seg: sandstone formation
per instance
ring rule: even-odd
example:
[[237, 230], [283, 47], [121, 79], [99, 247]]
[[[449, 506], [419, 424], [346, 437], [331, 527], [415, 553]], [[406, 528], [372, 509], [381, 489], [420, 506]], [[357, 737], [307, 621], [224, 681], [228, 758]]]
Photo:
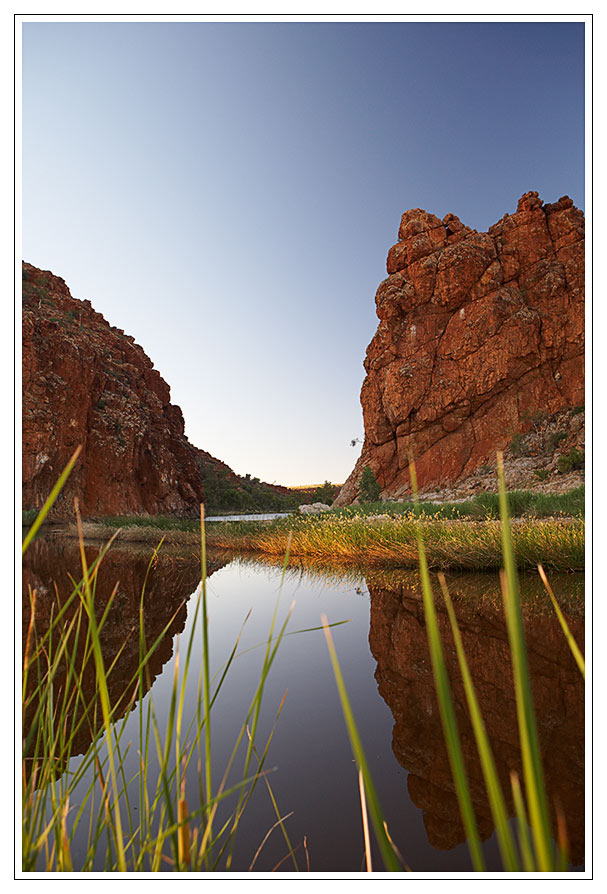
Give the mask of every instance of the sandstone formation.
[[227, 492], [237, 498], [252, 488], [279, 494], [281, 490], [251, 479], [240, 478], [226, 464], [192, 445], [184, 434], [184, 420], [180, 408], [170, 402], [170, 388], [133, 338], [110, 324], [85, 301], [74, 299], [62, 278], [23, 263], [23, 509], [40, 509], [77, 445], [84, 447], [79, 459], [51, 514], [56, 518], [74, 518], [74, 497], [78, 497], [82, 516], [145, 514], [198, 515], [200, 502]]
[[361, 470], [369, 464], [381, 485], [383, 497], [402, 498], [409, 489], [409, 457], [414, 457], [420, 489], [448, 484], [465, 477], [484, 464], [495, 462], [496, 450], [506, 448], [514, 436], [528, 431], [537, 413], [552, 413], [584, 403], [584, 215], [567, 196], [545, 206], [534, 191], [521, 197], [516, 214], [507, 214], [485, 234], [469, 229], [452, 213], [441, 219], [421, 209], [408, 210], [401, 218], [398, 243], [388, 251], [387, 276], [376, 292], [376, 308], [380, 322], [365, 359], [366, 376], [361, 391], [365, 436], [361, 457], [335, 503], [344, 505], [357, 497]]
[[[395, 721], [392, 745], [396, 759], [408, 771], [407, 786], [412, 800], [422, 811], [430, 844], [440, 849], [450, 849], [466, 841], [438, 711], [418, 579], [411, 573], [411, 583], [375, 584], [368, 578], [371, 604], [369, 643], [377, 664], [376, 675], [379, 691], [391, 710]], [[556, 833], [556, 805], [565, 816], [572, 864], [578, 866], [584, 861], [584, 681], [572, 656], [557, 619], [550, 609], [539, 578], [534, 578], [523, 609], [530, 671], [547, 792]], [[476, 582], [468, 576], [449, 581], [467, 658], [504, 793], [513, 815], [509, 776], [511, 769], [522, 773], [514, 691], [508, 641], [497, 578], [492, 592], [484, 577]], [[469, 781], [471, 796], [482, 840], [488, 839], [494, 829], [448, 618], [441, 601], [437, 600], [438, 617]], [[584, 638], [583, 599], [580, 592], [570, 603], [567, 619], [575, 639], [583, 648]], [[572, 586], [551, 581], [561, 594]]]

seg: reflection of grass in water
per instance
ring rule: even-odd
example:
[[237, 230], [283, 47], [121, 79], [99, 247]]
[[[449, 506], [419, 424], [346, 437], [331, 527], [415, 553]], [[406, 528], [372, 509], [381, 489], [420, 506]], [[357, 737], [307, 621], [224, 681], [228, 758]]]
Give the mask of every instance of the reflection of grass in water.
[[[399, 591], [404, 587], [412, 597], [422, 597], [419, 571], [392, 567], [333, 565], [326, 561], [313, 561], [305, 558], [289, 556], [284, 578], [294, 582], [305, 581], [331, 586], [365, 587]], [[488, 606], [496, 607], [502, 610], [502, 597], [499, 580], [494, 573], [472, 572], [452, 572], [449, 578], [451, 594], [456, 603], [460, 602], [470, 608]], [[572, 616], [584, 615], [585, 577], [581, 574], [553, 573], [551, 577], [552, 585], [558, 595], [560, 606]], [[520, 575], [520, 596], [526, 615], [552, 614], [553, 610], [543, 584], [537, 573], [529, 572]], [[253, 556], [246, 553], [236, 555], [227, 551], [217, 553], [225, 561], [231, 560], [240, 566], [253, 568], [263, 566], [282, 568], [282, 564], [272, 556], [262, 554]]]

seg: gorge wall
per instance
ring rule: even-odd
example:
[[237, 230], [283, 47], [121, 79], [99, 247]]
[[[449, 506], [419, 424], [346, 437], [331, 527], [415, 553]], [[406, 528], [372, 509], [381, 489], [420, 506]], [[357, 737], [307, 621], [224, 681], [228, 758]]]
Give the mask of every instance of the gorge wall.
[[400, 498], [409, 489], [409, 457], [414, 457], [420, 490], [457, 481], [487, 462], [495, 462], [496, 451], [507, 446], [515, 434], [528, 431], [537, 412], [552, 413], [584, 402], [584, 215], [567, 196], [545, 206], [535, 191], [521, 196], [516, 213], [507, 214], [484, 234], [468, 228], [452, 213], [441, 219], [419, 208], [403, 213], [396, 244], [388, 251], [387, 277], [377, 289], [376, 304], [379, 326], [367, 350], [361, 398], [365, 436], [360, 458], [335, 503], [347, 504], [356, 498], [363, 467], [370, 466], [381, 485], [383, 497]]
[[73, 517], [76, 495], [83, 516], [142, 514], [196, 515], [205, 497], [205, 484], [219, 475], [238, 484], [239, 478], [227, 465], [191, 444], [184, 433], [184, 420], [180, 408], [170, 403], [170, 389], [141, 347], [120, 329], [110, 325], [88, 302], [73, 298], [63, 279], [23, 263], [22, 351], [23, 389], [22, 426], [23, 469], [23, 509], [40, 509], [77, 445], [84, 447], [79, 459], [53, 509], [52, 518]]

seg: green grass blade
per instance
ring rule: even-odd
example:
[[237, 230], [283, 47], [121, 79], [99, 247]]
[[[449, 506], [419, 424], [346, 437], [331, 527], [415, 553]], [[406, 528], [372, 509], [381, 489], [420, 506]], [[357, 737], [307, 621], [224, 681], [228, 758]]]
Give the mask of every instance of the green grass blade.
[[[484, 862], [479, 834], [470, 794], [463, 758], [459, 734], [442, 647], [427, 563], [423, 538], [418, 525], [416, 531], [422, 592], [429, 647], [441, 719], [458, 802], [473, 865], [476, 871], [484, 871]], [[417, 480], [415, 466], [412, 460], [409, 465], [412, 490], [417, 504]]]
[[444, 576], [440, 573], [438, 577], [450, 621], [469, 711], [488, 796], [503, 862], [507, 871], [520, 871], [516, 847], [509, 823], [509, 817], [489, 741], [475, 691], [452, 602]]
[[71, 472], [75, 464], [82, 449], [82, 445], [79, 445], [74, 452], [60, 476], [31, 527], [25, 537], [22, 544], [22, 554], [24, 554], [41, 526], [57, 498]]
[[505, 613], [511, 653], [525, 788], [537, 861], [540, 871], [554, 871], [554, 856], [535, 715], [531, 689], [516, 567], [511, 531], [502, 455], [498, 453], [498, 474], [503, 553], [505, 573], [501, 576]]
[[375, 834], [386, 870], [399, 873], [402, 869], [385, 832], [384, 819], [379, 801], [370, 773], [347, 693], [333, 641], [325, 614], [321, 616], [329, 651], [344, 716], [352, 749], [358, 768], [362, 773], [368, 802], [368, 807]]
[[429, 646], [440, 714], [459, 806], [473, 865], [476, 871], [481, 872], [485, 870], [480, 839], [471, 799], [463, 758], [459, 734], [442, 647], [423, 542], [420, 534], [418, 543], [423, 600]]
[[543, 567], [538, 564], [538, 571], [551, 600], [560, 624], [568, 643], [570, 649], [578, 667], [585, 680], [585, 661], [575, 639], [571, 633], [568, 625], [546, 577]]
[[517, 819], [519, 836], [519, 843], [524, 871], [529, 872], [535, 872], [537, 869], [534, 858], [532, 844], [529, 832], [529, 826], [518, 776], [515, 772], [511, 772], [510, 777], [515, 813]]
[[[204, 704], [205, 785], [207, 802], [210, 804], [212, 796], [211, 739], [211, 721], [210, 714], [211, 704], [210, 681], [210, 662], [208, 632], [207, 576], [206, 557], [206, 549], [204, 505], [200, 505], [200, 534], [201, 556], [202, 606], [203, 656], [203, 666], [204, 688], [203, 694]], [[212, 822], [211, 816], [207, 813], [207, 822]], [[209, 853], [207, 858], [211, 859], [213, 854]]]

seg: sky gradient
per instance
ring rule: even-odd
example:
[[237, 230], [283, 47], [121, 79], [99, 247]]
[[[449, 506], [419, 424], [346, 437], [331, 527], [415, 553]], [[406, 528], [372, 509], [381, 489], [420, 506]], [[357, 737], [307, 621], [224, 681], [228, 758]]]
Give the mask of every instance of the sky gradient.
[[172, 401], [182, 407], [189, 439], [242, 473], [289, 485], [345, 481], [359, 453], [349, 440], [364, 436], [359, 398], [365, 350], [376, 329], [374, 298], [403, 211], [419, 206], [441, 217], [451, 211], [480, 231], [515, 209], [521, 194], [535, 188], [548, 203], [566, 194], [584, 208], [584, 23], [40, 23], [23, 25], [23, 259], [64, 278], [75, 298], [88, 298], [110, 323], [133, 335], [171, 387]]

